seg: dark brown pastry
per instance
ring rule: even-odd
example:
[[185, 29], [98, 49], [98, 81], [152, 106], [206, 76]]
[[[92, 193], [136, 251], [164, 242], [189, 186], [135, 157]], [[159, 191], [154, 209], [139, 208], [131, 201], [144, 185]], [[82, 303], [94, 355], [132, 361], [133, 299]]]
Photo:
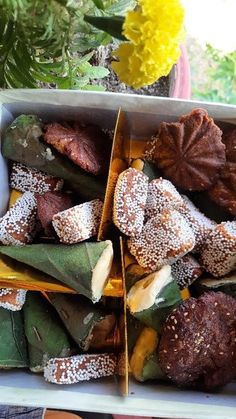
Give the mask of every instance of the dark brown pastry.
[[230, 132], [224, 135], [222, 140], [226, 147], [226, 164], [221, 171], [221, 175], [219, 180], [212, 187], [209, 191], [209, 197], [215, 202], [219, 205], [224, 208], [232, 214], [236, 216], [236, 128]]
[[52, 226], [52, 222], [53, 216], [59, 212], [63, 211], [73, 206], [73, 201], [70, 195], [57, 192], [48, 192], [43, 195], [38, 194], [36, 195], [37, 203], [37, 214], [46, 235], [51, 236], [56, 235]]
[[220, 175], [220, 169], [225, 165], [225, 145], [221, 142], [222, 132], [220, 129], [208, 115], [207, 111], [202, 109], [195, 109], [190, 113], [179, 118], [179, 122], [171, 123], [162, 122], [160, 126], [159, 135], [159, 140], [157, 143], [155, 151], [155, 160], [159, 168], [163, 170], [164, 175], [172, 181], [174, 185], [190, 191], [196, 190], [197, 191], [209, 189]]
[[186, 300], [175, 309], [168, 317], [164, 325], [159, 347], [159, 358], [161, 367], [168, 377], [180, 386], [196, 386], [208, 390], [212, 390], [226, 384], [236, 377], [236, 300], [230, 296], [219, 292], [211, 292], [203, 294], [199, 299], [193, 298]]
[[103, 173], [107, 170], [109, 159], [109, 149], [110, 139], [99, 127], [91, 125], [89, 126], [82, 126], [76, 125], [75, 128], [67, 127], [57, 123], [53, 123], [46, 126], [46, 131], [44, 135], [44, 140], [55, 148], [59, 152], [65, 155], [77, 165], [86, 171], [96, 175]]

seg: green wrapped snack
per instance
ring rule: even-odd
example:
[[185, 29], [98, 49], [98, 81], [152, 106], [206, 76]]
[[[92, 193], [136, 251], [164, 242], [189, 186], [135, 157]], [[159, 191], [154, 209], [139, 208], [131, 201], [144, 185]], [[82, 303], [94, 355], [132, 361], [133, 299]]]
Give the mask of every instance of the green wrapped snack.
[[149, 327], [144, 327], [138, 338], [134, 347], [132, 355], [130, 361], [130, 366], [132, 373], [136, 380], [141, 382], [152, 379], [164, 379], [165, 377], [161, 369], [158, 361], [157, 352], [157, 348], [159, 339], [157, 332], [153, 329]]
[[101, 297], [111, 269], [113, 257], [113, 252], [112, 241], [94, 242], [83, 243], [72, 245], [42, 244], [37, 244], [22, 246], [0, 246], [0, 253], [10, 257], [33, 267], [53, 277], [91, 299], [93, 302], [97, 302]]
[[197, 292], [199, 295], [205, 292], [214, 291], [220, 291], [233, 297], [236, 298], [236, 273], [232, 273], [224, 277], [215, 279], [216, 278], [205, 278], [198, 280], [194, 283], [194, 288]]
[[67, 158], [57, 152], [47, 144], [40, 140], [43, 125], [40, 119], [34, 115], [19, 115], [7, 129], [3, 138], [2, 153], [5, 158], [15, 161], [45, 172], [49, 174], [66, 180], [71, 188], [75, 190], [84, 200], [91, 200], [97, 198], [103, 199], [105, 192], [105, 182], [85, 172]]
[[160, 171], [159, 170], [154, 163], [151, 162], [146, 160], [138, 159], [133, 160], [133, 161], [131, 166], [136, 169], [141, 171], [146, 175], [148, 176], [150, 182], [155, 179], [159, 178], [161, 175]]
[[29, 345], [29, 358], [31, 371], [36, 372], [42, 372], [48, 360], [55, 357], [66, 357], [71, 355], [71, 345], [68, 336], [62, 323], [56, 312], [48, 302], [39, 293], [33, 292], [28, 292], [25, 304], [23, 309], [24, 313], [25, 334]]
[[157, 272], [153, 273], [138, 281], [130, 290], [127, 296], [127, 304], [131, 314], [136, 318], [146, 325], [151, 327], [160, 333], [163, 323], [167, 316], [181, 301], [181, 295], [176, 281], [171, 274], [171, 268], [169, 265], [165, 265]]
[[133, 352], [134, 347], [137, 340], [140, 334], [144, 328], [145, 327], [144, 324], [131, 315], [129, 311], [127, 311], [127, 328], [128, 346], [128, 350], [129, 358], [130, 358]]
[[48, 296], [49, 300], [57, 311], [66, 328], [74, 340], [83, 351], [88, 351], [91, 347], [91, 343], [96, 334], [96, 329], [99, 329], [99, 325], [104, 324], [104, 320], [107, 319], [106, 326], [105, 324], [106, 330], [99, 330], [100, 344], [105, 346], [101, 349], [106, 349], [106, 338], [114, 329], [116, 321], [115, 316], [111, 314], [108, 314], [91, 303], [89, 300], [82, 296], [61, 294], [57, 293], [50, 293]]
[[28, 363], [27, 348], [24, 331], [22, 312], [13, 312], [6, 309], [0, 308], [0, 325], [1, 323], [0, 332], [0, 368], [23, 368], [28, 367]]
[[146, 276], [147, 276], [145, 269], [138, 264], [137, 263], [133, 263], [126, 268], [125, 279], [126, 288], [127, 292], [130, 290], [135, 283]]

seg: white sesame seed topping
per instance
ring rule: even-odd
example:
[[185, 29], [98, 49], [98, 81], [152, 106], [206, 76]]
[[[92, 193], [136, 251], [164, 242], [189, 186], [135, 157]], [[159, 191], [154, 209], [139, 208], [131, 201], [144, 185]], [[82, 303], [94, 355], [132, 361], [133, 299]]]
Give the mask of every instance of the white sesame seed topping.
[[150, 219], [144, 226], [142, 233], [139, 236], [129, 239], [128, 244], [129, 249], [132, 255], [135, 256], [139, 264], [143, 267], [151, 271], [159, 270], [164, 265], [173, 263], [178, 258], [191, 251], [195, 244], [194, 234], [183, 216], [175, 210], [164, 211], [155, 217]]
[[134, 236], [141, 233], [143, 227], [145, 207], [146, 203], [148, 188], [148, 177], [144, 173], [133, 168], [129, 168], [121, 173], [118, 178], [117, 183], [115, 188], [113, 208], [113, 219], [114, 223], [120, 230], [122, 232], [128, 236]]
[[9, 210], [0, 220], [0, 241], [5, 245], [13, 245], [17, 246], [32, 242], [34, 235], [36, 231], [36, 222], [37, 204], [36, 199], [34, 194], [30, 192], [25, 192], [16, 202]]
[[74, 356], [67, 358], [58, 358], [50, 359], [44, 369], [44, 377], [47, 381], [58, 384], [73, 384], [82, 381], [86, 381], [103, 377], [110, 376], [114, 375], [116, 367], [117, 360], [115, 354], [86, 354], [84, 355], [80, 355]]
[[62, 243], [71, 244], [80, 242], [95, 236], [98, 232], [99, 225], [102, 213], [103, 203], [98, 199], [94, 199], [94, 200], [78, 205], [58, 213], [55, 216], [54, 214], [52, 223], [55, 230], [59, 238]]
[[64, 183], [63, 180], [56, 178], [45, 173], [18, 163], [14, 163], [12, 169], [10, 180], [10, 184], [11, 188], [15, 189], [22, 192], [35, 192], [41, 194], [50, 191], [58, 191], [62, 189]]

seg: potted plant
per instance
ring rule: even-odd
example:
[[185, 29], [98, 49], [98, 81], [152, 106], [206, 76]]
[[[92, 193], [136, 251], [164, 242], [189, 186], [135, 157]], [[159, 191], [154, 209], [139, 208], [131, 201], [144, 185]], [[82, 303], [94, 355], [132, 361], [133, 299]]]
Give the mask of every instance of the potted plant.
[[[87, 1], [63, 0], [50, 0], [44, 5], [34, 0], [9, 1], [3, 0], [0, 7], [0, 88], [24, 88], [51, 87], [73, 89], [126, 91], [141, 94], [186, 97], [186, 91], [183, 96], [183, 74], [185, 82], [188, 74], [188, 65], [184, 48], [181, 55], [179, 47], [182, 37], [184, 11], [179, 0], [137, 0], [91, 0]], [[127, 71], [128, 60], [133, 61], [129, 64], [133, 70]], [[115, 41], [116, 52], [112, 49]]]

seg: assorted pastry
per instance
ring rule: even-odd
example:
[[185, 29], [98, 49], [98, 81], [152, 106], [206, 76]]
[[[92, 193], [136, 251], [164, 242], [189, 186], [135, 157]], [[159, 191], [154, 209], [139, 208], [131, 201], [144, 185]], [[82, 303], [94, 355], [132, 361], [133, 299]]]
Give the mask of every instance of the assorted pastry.
[[[144, 154], [119, 175], [115, 188], [113, 206], [113, 222], [125, 240], [124, 256], [128, 314], [127, 318], [130, 371], [137, 381], [159, 380], [172, 382], [178, 386], [213, 391], [236, 378], [236, 222], [233, 217], [236, 213], [236, 129], [222, 130], [204, 109], [194, 109], [188, 114], [180, 117], [178, 122], [162, 122], [156, 136], [148, 143]], [[122, 335], [120, 318], [122, 310], [120, 303], [111, 310], [109, 299], [102, 297], [112, 266], [114, 249], [112, 240], [96, 241], [102, 214], [111, 143], [105, 131], [93, 125], [58, 123], [44, 124], [36, 115], [20, 115], [7, 129], [3, 139], [2, 154], [9, 162], [11, 194], [8, 211], [0, 219], [0, 255], [3, 260], [13, 261], [50, 277], [71, 288], [75, 294], [48, 292], [41, 293], [0, 287], [0, 335], [0, 367], [5, 368], [28, 368], [33, 372], [42, 373], [47, 381], [58, 384], [71, 384], [117, 374], [121, 363]], [[225, 213], [222, 220], [216, 219], [206, 210], [208, 202]]]
[[[235, 128], [224, 133], [204, 109], [194, 109], [188, 114], [181, 117], [178, 122], [162, 122], [156, 136], [148, 142], [144, 155], [132, 162], [131, 167], [120, 174], [114, 191], [113, 222], [123, 235], [126, 244], [125, 259], [128, 317], [129, 357], [132, 374], [139, 381], [153, 379], [173, 381], [177, 386], [199, 388], [206, 391], [213, 391], [236, 378], [236, 302], [235, 298], [236, 280], [236, 221], [231, 216], [236, 214], [234, 207], [236, 200], [236, 160], [235, 156], [236, 136]], [[222, 206], [225, 210], [224, 217], [219, 221], [211, 218], [210, 212], [197, 207], [202, 200], [206, 209], [208, 203], [215, 202], [215, 213]]]
[[57, 123], [45, 124], [35, 115], [19, 115], [7, 129], [3, 137], [2, 146], [2, 155], [9, 160], [11, 197], [8, 211], [0, 220], [0, 255], [8, 257], [38, 270], [69, 286], [74, 290], [96, 302], [100, 300], [111, 269], [113, 257], [113, 246], [111, 241], [96, 242], [96, 238], [102, 213], [104, 186], [108, 170], [109, 152], [111, 145], [110, 137], [101, 130], [98, 126], [78, 124], [61, 124]]
[[[78, 124], [73, 125], [54, 123], [46, 125], [35, 115], [20, 115], [7, 129], [3, 139], [2, 154], [9, 162], [9, 183], [11, 191], [8, 210], [0, 219], [0, 252], [2, 265], [8, 268], [14, 265], [24, 279], [25, 272], [32, 279], [47, 275], [71, 288], [71, 292], [76, 292], [81, 295], [32, 292], [20, 289], [0, 288], [0, 316], [1, 328], [0, 357], [3, 368], [27, 368], [36, 373], [42, 372], [47, 381], [59, 384], [69, 384], [116, 374], [117, 370], [117, 360], [121, 346], [119, 311], [107, 308], [108, 301], [100, 301], [111, 270], [113, 259], [113, 245], [110, 240], [97, 242], [96, 238], [102, 213], [104, 189], [107, 174], [111, 142], [110, 137], [97, 126]], [[2, 272], [3, 283], [6, 271]]]

